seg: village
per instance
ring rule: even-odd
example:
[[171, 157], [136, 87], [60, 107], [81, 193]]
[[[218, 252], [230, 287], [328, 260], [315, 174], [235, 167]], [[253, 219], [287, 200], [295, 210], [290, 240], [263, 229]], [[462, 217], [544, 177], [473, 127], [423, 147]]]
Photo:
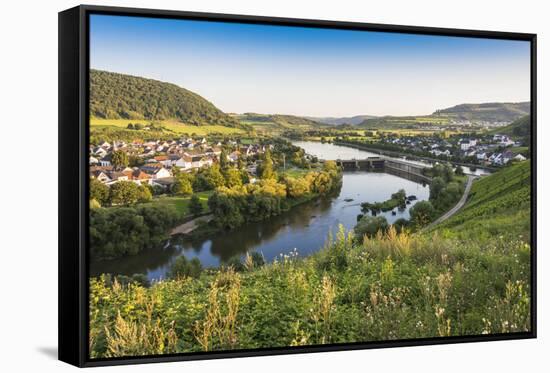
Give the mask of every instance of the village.
[[[174, 167], [179, 172], [184, 172], [188, 173], [219, 162], [223, 146], [233, 149], [227, 156], [227, 160], [232, 163], [245, 159], [250, 160], [246, 168], [249, 173], [254, 175], [256, 171], [256, 161], [259, 155], [273, 145], [245, 144], [231, 140], [220, 142], [209, 142], [205, 139], [182, 138], [178, 140], [165, 140], [137, 141], [130, 143], [122, 141], [115, 141], [111, 143], [104, 141], [97, 145], [90, 145], [89, 164], [90, 177], [96, 179], [109, 186], [120, 181], [131, 181], [139, 185], [147, 184], [156, 187], [168, 189], [176, 182], [173, 173]], [[121, 162], [116, 159], [121, 153], [125, 154], [126, 161]]]
[[522, 141], [515, 141], [508, 136], [503, 134], [485, 135], [472, 135], [466, 136], [454, 136], [446, 138], [439, 136], [397, 136], [389, 135], [384, 137], [379, 140], [379, 144], [384, 144], [398, 146], [405, 152], [416, 153], [422, 153], [442, 159], [457, 160], [478, 164], [484, 166], [502, 166], [513, 160], [522, 161], [526, 159], [524, 153], [528, 144], [523, 144]]

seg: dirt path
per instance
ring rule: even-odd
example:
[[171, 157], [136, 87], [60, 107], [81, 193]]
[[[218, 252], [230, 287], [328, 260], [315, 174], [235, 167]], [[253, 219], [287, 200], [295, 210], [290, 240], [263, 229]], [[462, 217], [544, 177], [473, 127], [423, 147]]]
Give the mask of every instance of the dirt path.
[[198, 225], [199, 221], [201, 221], [208, 222], [212, 220], [213, 216], [214, 215], [206, 215], [194, 219], [180, 225], [176, 227], [171, 230], [170, 235], [183, 234], [187, 234], [191, 232], [197, 228], [199, 224]]
[[428, 230], [448, 219], [452, 216], [462, 208], [466, 202], [473, 182], [476, 178], [476, 176], [468, 175], [467, 183], [463, 194], [461, 198], [456, 205], [429, 225], [422, 230]]

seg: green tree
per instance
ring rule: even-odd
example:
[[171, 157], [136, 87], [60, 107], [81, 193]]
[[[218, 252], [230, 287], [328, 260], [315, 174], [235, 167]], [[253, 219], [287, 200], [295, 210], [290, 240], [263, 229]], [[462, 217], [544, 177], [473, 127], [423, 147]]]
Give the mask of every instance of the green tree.
[[243, 183], [242, 176], [240, 171], [234, 168], [229, 168], [224, 172], [225, 180], [225, 185], [230, 188], [233, 187], [237, 186], [241, 186]]
[[151, 188], [150, 188], [146, 185], [140, 185], [138, 188], [138, 192], [137, 201], [141, 203], [143, 203], [148, 202], [152, 200], [152, 193]]
[[132, 204], [137, 202], [140, 195], [140, 193], [138, 185], [130, 181], [119, 181], [111, 186], [110, 189], [109, 199], [112, 205], [117, 205], [121, 204], [126, 205]]
[[298, 198], [303, 196], [309, 192], [309, 184], [307, 180], [303, 178], [296, 179], [288, 176], [285, 180], [287, 191], [287, 196], [294, 198]]
[[271, 150], [267, 149], [262, 159], [261, 172], [260, 178], [265, 179], [276, 179], [276, 174], [273, 169], [273, 162], [271, 154]]
[[89, 198], [94, 200], [98, 202], [102, 206], [108, 204], [109, 200], [109, 187], [98, 180], [94, 178], [90, 178], [89, 194]]
[[456, 176], [464, 176], [464, 172], [462, 166], [461, 167], [460, 165], [456, 167], [454, 172]]
[[203, 209], [203, 206], [199, 198], [196, 194], [193, 194], [190, 200], [189, 207], [189, 211], [190, 211], [192, 215], [196, 216], [202, 213]]
[[199, 185], [199, 190], [212, 190], [225, 184], [225, 180], [220, 170], [220, 166], [215, 164], [211, 166], [201, 169], [197, 175], [196, 180], [198, 187]]
[[416, 225], [420, 226], [424, 226], [432, 221], [435, 213], [435, 210], [432, 204], [428, 201], [420, 201], [413, 206], [410, 210], [411, 219]]
[[383, 234], [386, 231], [389, 225], [385, 217], [381, 216], [372, 216], [366, 215], [361, 218], [357, 224], [354, 229], [355, 236], [358, 240], [362, 240], [365, 235], [369, 237], [374, 237], [380, 230]]
[[169, 278], [178, 278], [185, 277], [198, 278], [200, 275], [202, 270], [202, 266], [198, 258], [194, 258], [189, 260], [184, 256], [179, 256], [172, 265], [168, 274]]
[[437, 200], [440, 196], [442, 192], [446, 185], [445, 181], [442, 177], [438, 176], [433, 178], [431, 183], [430, 186], [430, 197], [429, 195], [430, 200]]
[[229, 169], [230, 165], [228, 158], [227, 151], [224, 149], [222, 149], [219, 159], [219, 163], [221, 172], [223, 173], [227, 171]]
[[116, 169], [120, 169], [124, 168], [128, 166], [129, 162], [128, 154], [125, 151], [119, 150], [112, 152], [112, 157], [111, 162], [114, 168]]
[[180, 174], [179, 174], [174, 184], [173, 184], [171, 189], [172, 193], [179, 195], [187, 196], [192, 194], [193, 192], [193, 188], [191, 178], [187, 175], [189, 174], [182, 173]]

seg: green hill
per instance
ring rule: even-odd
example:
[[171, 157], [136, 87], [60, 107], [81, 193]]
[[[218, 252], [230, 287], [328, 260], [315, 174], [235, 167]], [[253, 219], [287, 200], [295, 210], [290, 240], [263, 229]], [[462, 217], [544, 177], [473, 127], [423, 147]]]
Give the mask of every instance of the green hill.
[[234, 127], [239, 123], [224, 113], [207, 100], [195, 93], [173, 84], [145, 78], [104, 71], [90, 70], [90, 113], [93, 118], [110, 119], [126, 119], [160, 121], [173, 120], [192, 125], [221, 125]]
[[471, 238], [478, 241], [491, 238], [497, 235], [514, 239], [522, 239], [528, 241], [530, 236], [530, 203], [531, 199], [530, 187], [531, 165], [530, 160], [511, 165], [491, 175], [474, 182], [467, 204], [455, 215], [434, 229], [465, 239]]
[[341, 125], [357, 125], [363, 122], [368, 119], [376, 118], [376, 116], [370, 115], [357, 115], [350, 117], [307, 117], [305, 118], [310, 119], [320, 123], [338, 126]]
[[529, 114], [516, 120], [510, 124], [506, 126], [493, 129], [488, 133], [495, 134], [504, 134], [512, 137], [513, 138], [524, 140], [528, 143], [530, 139], [531, 133], [531, 118]]
[[452, 124], [452, 121], [470, 121], [475, 123], [484, 122], [503, 122], [510, 123], [530, 113], [530, 102], [522, 102], [520, 103], [493, 103], [471, 104], [461, 104], [448, 108], [435, 111], [433, 114], [421, 116], [385, 116], [368, 118], [358, 124], [359, 127], [366, 128], [390, 129], [420, 127], [423, 126], [443, 126]]
[[305, 130], [316, 129], [326, 127], [330, 127], [326, 124], [320, 123], [310, 119], [303, 117], [291, 115], [275, 114], [244, 113], [233, 117], [239, 120], [241, 124], [251, 126], [258, 133], [273, 135], [289, 130]]
[[365, 120], [357, 126], [366, 129], [389, 129], [412, 128], [427, 126], [444, 126], [449, 124], [449, 118], [442, 116], [437, 117], [435, 116], [428, 115], [426, 116], [387, 116], [371, 118]]
[[470, 104], [461, 104], [449, 108], [438, 110], [432, 114], [434, 116], [446, 116], [462, 120], [496, 122], [511, 122], [530, 113], [530, 102], [521, 102], [519, 103], [492, 103]]

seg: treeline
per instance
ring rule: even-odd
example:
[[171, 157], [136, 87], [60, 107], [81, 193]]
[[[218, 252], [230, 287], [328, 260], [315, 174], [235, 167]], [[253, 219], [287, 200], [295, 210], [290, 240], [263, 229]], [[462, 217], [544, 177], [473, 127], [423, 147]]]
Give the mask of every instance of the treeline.
[[450, 156], [442, 155], [435, 155], [426, 150], [420, 149], [414, 149], [390, 143], [382, 143], [378, 141], [359, 140], [347, 139], [348, 140], [340, 139], [335, 141], [336, 144], [346, 145], [347, 144], [359, 146], [380, 151], [381, 153], [385, 152], [397, 154], [408, 154], [419, 157], [447, 162], [467, 163], [470, 164], [479, 165], [480, 161], [474, 156], [463, 157], [458, 155], [451, 154]]
[[90, 206], [93, 208], [104, 206], [125, 205], [129, 205], [137, 203], [142, 203], [151, 201], [155, 189], [150, 185], [146, 184], [138, 185], [136, 183], [129, 181], [120, 181], [111, 185], [110, 187], [104, 184], [95, 178], [90, 178], [90, 190], [89, 190]]
[[166, 231], [177, 223], [179, 217], [175, 209], [165, 206], [144, 205], [133, 207], [122, 207], [106, 209], [91, 209], [90, 214], [90, 244], [92, 259], [110, 259], [130, 255], [134, 255], [145, 249], [157, 246], [167, 238]]
[[208, 101], [197, 94], [176, 85], [145, 78], [103, 71], [90, 70], [90, 114], [94, 117], [112, 119], [131, 119], [162, 120], [175, 119], [187, 124], [196, 125], [217, 124], [234, 127], [238, 125], [237, 121], [221, 111]]
[[310, 199], [314, 197], [329, 194], [341, 185], [341, 173], [335, 162], [325, 162], [324, 166], [322, 171], [307, 173], [303, 178], [283, 177], [277, 179], [277, 175], [270, 168], [267, 162], [262, 171], [262, 179], [257, 183], [231, 187], [219, 187], [208, 200], [208, 205], [214, 217], [213, 224], [217, 227], [223, 229], [233, 229], [247, 222], [263, 220], [279, 214], [305, 199]]

